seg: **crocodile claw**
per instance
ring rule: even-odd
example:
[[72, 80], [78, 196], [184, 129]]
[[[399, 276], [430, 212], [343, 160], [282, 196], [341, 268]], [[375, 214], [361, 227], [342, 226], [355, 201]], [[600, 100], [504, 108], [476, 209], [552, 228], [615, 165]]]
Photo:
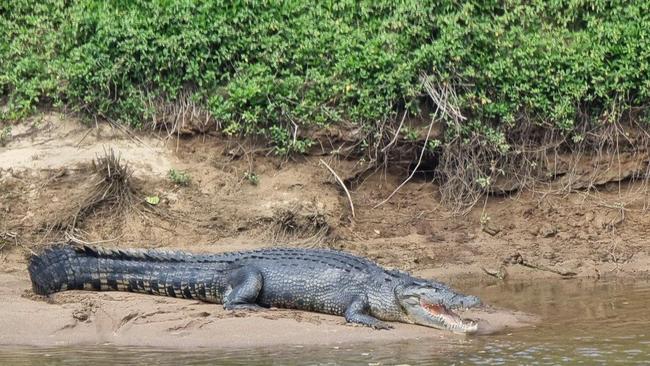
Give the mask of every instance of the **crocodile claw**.
[[389, 330], [394, 328], [394, 326], [384, 322], [378, 322], [374, 324], [371, 327], [377, 330]]

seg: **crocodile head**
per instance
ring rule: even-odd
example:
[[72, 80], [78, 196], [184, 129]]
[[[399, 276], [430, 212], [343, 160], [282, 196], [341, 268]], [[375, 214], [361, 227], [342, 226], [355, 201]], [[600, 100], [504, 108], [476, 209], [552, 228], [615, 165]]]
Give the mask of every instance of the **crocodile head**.
[[472, 333], [476, 332], [478, 327], [475, 321], [463, 319], [450, 309], [461, 307], [471, 307], [480, 305], [480, 300], [474, 296], [468, 296], [457, 293], [443, 285], [428, 281], [414, 281], [414, 282], [402, 285], [395, 288], [395, 294], [408, 321], [416, 324], [459, 333]]

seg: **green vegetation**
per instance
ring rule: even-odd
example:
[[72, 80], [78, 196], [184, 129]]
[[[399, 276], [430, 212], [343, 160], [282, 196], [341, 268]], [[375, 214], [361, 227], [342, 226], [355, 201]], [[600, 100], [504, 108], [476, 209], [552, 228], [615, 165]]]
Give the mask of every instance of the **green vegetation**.
[[[426, 74], [434, 85], [445, 85], [457, 96], [451, 101], [467, 120], [454, 120], [445, 114], [442, 121], [447, 124], [443, 138], [430, 149], [444, 152], [451, 141], [483, 146], [503, 155], [513, 150], [512, 132], [529, 125], [556, 131], [570, 143], [582, 142], [586, 128], [616, 122], [626, 115], [638, 122], [650, 123], [650, 1], [567, 0], [496, 1], [408, 0], [403, 2], [346, 0], [314, 2], [156, 0], [152, 1], [44, 0], [13, 0], [0, 3], [0, 93], [6, 105], [1, 119], [17, 120], [33, 112], [39, 105], [62, 105], [138, 127], [151, 123], [165, 105], [187, 100], [205, 109], [222, 132], [232, 135], [262, 136], [281, 154], [307, 151], [314, 143], [305, 132], [311, 128], [342, 124], [362, 127], [361, 148], [377, 145], [406, 111], [411, 120], [429, 121], [434, 106], [422, 86], [421, 76]], [[417, 143], [415, 131], [407, 130], [403, 143]]]
[[418, 137], [418, 133], [419, 132], [414, 129], [407, 126], [405, 126], [401, 128], [400, 132], [403, 136], [404, 139], [408, 141], [417, 141]]
[[172, 168], [168, 173], [168, 176], [171, 181], [176, 184], [180, 186], [188, 186], [190, 183], [191, 179], [190, 175], [183, 171], [180, 171]]
[[246, 173], [245, 171], [244, 177], [251, 185], [256, 186], [259, 184], [259, 177], [256, 173], [247, 171]]
[[0, 131], [0, 146], [4, 146], [8, 143], [12, 136], [12, 127], [10, 126], [4, 126]]

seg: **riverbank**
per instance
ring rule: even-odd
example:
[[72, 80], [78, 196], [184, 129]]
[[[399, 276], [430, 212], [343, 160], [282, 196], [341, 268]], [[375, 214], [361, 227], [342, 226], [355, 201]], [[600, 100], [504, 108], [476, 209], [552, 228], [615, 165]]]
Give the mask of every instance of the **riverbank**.
[[[423, 173], [406, 184], [387, 202], [373, 209], [393, 192], [407, 174], [392, 167], [354, 181], [354, 173], [363, 170], [362, 163], [337, 156], [306, 156], [285, 160], [272, 156], [261, 147], [208, 135], [171, 139], [136, 133], [106, 124], [88, 127], [71, 118], [52, 113], [16, 126], [6, 146], [0, 148], [0, 298], [2, 334], [0, 344], [46, 345], [103, 344], [173, 347], [243, 347], [288, 344], [324, 344], [359, 341], [389, 341], [456, 336], [421, 327], [399, 324], [394, 331], [382, 332], [345, 325], [342, 318], [284, 310], [255, 313], [226, 312], [219, 306], [180, 300], [119, 293], [69, 292], [55, 295], [49, 303], [30, 294], [26, 256], [53, 241], [66, 239], [66, 232], [81, 240], [108, 246], [176, 248], [198, 252], [219, 252], [281, 245], [337, 248], [368, 257], [384, 266], [406, 270], [423, 277], [438, 279], [463, 288], [463, 280], [481, 278], [502, 282], [532, 279], [650, 277], [650, 248], [645, 240], [650, 230], [650, 219], [645, 212], [647, 197], [642, 182], [602, 180], [590, 188], [571, 191], [550, 190], [489, 197], [465, 216], [454, 216], [441, 204], [437, 188]], [[79, 211], [97, 181], [93, 162], [111, 148], [131, 170], [129, 185], [135, 201], [126, 211], [102, 204]], [[531, 323], [531, 317], [504, 312], [472, 314], [489, 322], [491, 331]], [[347, 197], [323, 162], [350, 184], [354, 218]], [[171, 169], [188, 175], [188, 184], [170, 179]]]

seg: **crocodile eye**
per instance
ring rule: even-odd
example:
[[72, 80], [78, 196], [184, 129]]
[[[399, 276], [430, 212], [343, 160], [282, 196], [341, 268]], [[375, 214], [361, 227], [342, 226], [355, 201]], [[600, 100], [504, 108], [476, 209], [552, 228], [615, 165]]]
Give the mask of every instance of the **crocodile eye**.
[[432, 291], [437, 292], [438, 290], [438, 288], [430, 284], [427, 284], [423, 286], [425, 291]]
[[432, 292], [436, 293], [437, 291], [438, 293], [438, 289], [431, 287], [429, 287], [424, 289], [419, 292], [421, 296], [425, 296], [431, 293]]

